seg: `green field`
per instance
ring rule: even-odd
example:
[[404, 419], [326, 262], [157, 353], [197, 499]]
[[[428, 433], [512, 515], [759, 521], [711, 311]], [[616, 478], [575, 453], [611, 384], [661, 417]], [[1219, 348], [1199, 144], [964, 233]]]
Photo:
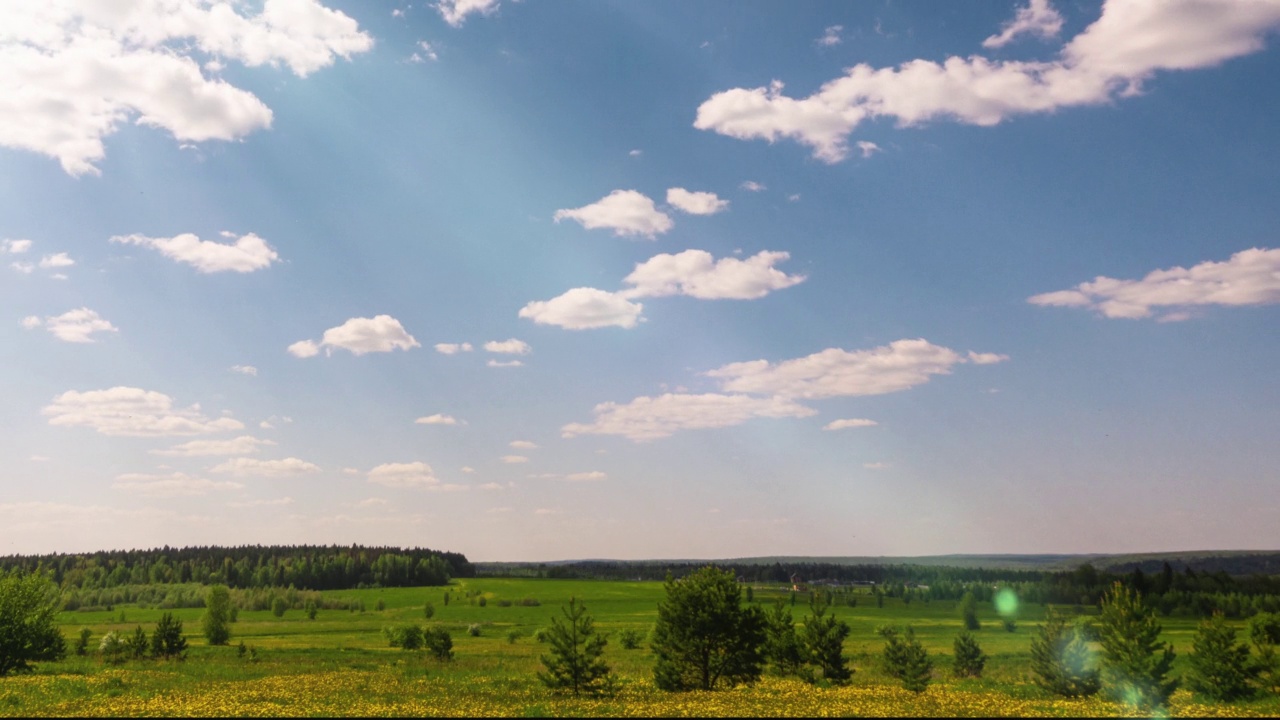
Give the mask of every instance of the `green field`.
[[[531, 637], [573, 596], [584, 601], [598, 628], [614, 637], [625, 628], [648, 634], [664, 591], [661, 582], [635, 582], [483, 578], [452, 581], [450, 605], [444, 606], [444, 587], [326, 591], [328, 598], [363, 600], [366, 611], [321, 610], [314, 621], [295, 608], [278, 619], [269, 611], [240, 611], [229, 647], [208, 647], [199, 633], [201, 609], [176, 609], [192, 647], [185, 662], [143, 660], [105, 666], [93, 651], [105, 631], [131, 632], [139, 623], [149, 632], [163, 611], [119, 604], [110, 611], [62, 612], [59, 619], [70, 644], [85, 626], [95, 633], [89, 656], [38, 665], [35, 673], [0, 679], [0, 715], [489, 715], [522, 716], [654, 715], [665, 716], [734, 715], [906, 716], [911, 715], [1124, 715], [1125, 707], [1100, 700], [1071, 701], [1053, 698], [1030, 682], [1029, 643], [1043, 607], [1020, 607], [1018, 630], [1006, 633], [991, 606], [981, 606], [979, 641], [990, 658], [983, 679], [957, 681], [950, 677], [951, 643], [962, 625], [954, 602], [916, 600], [908, 606], [892, 597], [879, 609], [870, 594], [855, 595], [858, 606], [837, 605], [834, 613], [853, 628], [845, 649], [856, 672], [848, 688], [822, 688], [768, 676], [756, 686], [714, 693], [664, 693], [651, 686], [653, 658], [646, 645], [630, 651], [611, 641], [605, 655], [620, 679], [621, 691], [611, 699], [575, 699], [554, 695], [538, 683], [539, 655], [548, 648]], [[935, 660], [934, 683], [921, 696], [906, 692], [877, 668], [882, 641], [874, 629], [883, 624], [911, 624]], [[455, 659], [447, 664], [388, 646], [380, 629], [402, 621], [444, 626], [453, 634]], [[1174, 715], [1280, 715], [1280, 699], [1273, 697], [1230, 705], [1204, 703], [1179, 690], [1170, 709]], [[1179, 651], [1176, 673], [1184, 671], [1195, 628], [1194, 620], [1165, 618], [1163, 636]], [[757, 603], [790, 595], [780, 588], [754, 587]], [[242, 641], [257, 651], [256, 661], [239, 655], [236, 645]], [[792, 612], [801, 623], [808, 610], [802, 593]], [[436, 607], [433, 619], [425, 620], [422, 608], [428, 600]], [[478, 638], [468, 635], [471, 624], [481, 627]], [[519, 604], [526, 597], [538, 600], [537, 607]]]

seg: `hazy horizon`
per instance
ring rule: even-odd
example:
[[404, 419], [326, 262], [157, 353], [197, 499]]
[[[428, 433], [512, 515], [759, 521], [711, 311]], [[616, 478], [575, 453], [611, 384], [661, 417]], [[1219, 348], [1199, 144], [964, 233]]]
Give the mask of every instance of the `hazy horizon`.
[[272, 0], [116, 4], [66, 0], [0, 9], [0, 483], [0, 555], [193, 545], [310, 544], [418, 546], [460, 552], [480, 562], [593, 556], [606, 559], [1071, 554], [1203, 551], [1280, 545], [1280, 382], [1280, 89], [1280, 0], [1240, 6], [1230, 0], [936, 3], [599, 2]]

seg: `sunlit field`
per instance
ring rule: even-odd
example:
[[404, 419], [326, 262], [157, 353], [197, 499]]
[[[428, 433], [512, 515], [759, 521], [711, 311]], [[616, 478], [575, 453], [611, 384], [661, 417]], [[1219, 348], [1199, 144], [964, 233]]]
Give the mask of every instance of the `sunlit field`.
[[[132, 632], [139, 623], [149, 632], [163, 611], [119, 604], [110, 611], [63, 612], [59, 619], [70, 644], [85, 626], [95, 634], [89, 655], [39, 665], [33, 674], [0, 679], [0, 715], [148, 715], [493, 716], [788, 716], [991, 716], [1113, 716], [1126, 714], [1126, 707], [1099, 699], [1065, 700], [1051, 696], [1031, 683], [1028, 665], [1031, 636], [1044, 608], [1021, 607], [1016, 631], [1006, 632], [990, 606], [982, 607], [979, 641], [990, 658], [983, 679], [956, 680], [950, 677], [951, 643], [962, 626], [955, 602], [886, 600], [880, 609], [870, 594], [855, 595], [857, 606], [838, 605], [834, 612], [854, 630], [844, 646], [857, 673], [848, 687], [826, 688], [768, 676], [756, 685], [720, 692], [666, 693], [651, 684], [653, 658], [646, 644], [628, 651], [616, 639], [627, 628], [647, 635], [663, 592], [662, 583], [515, 579], [457, 579], [449, 586], [450, 604], [444, 605], [444, 587], [327, 591], [325, 597], [363, 600], [365, 611], [321, 610], [313, 621], [298, 609], [277, 618], [269, 611], [240, 611], [229, 646], [209, 647], [199, 635], [201, 609], [176, 609], [191, 646], [186, 661], [141, 660], [106, 666], [93, 651], [105, 631]], [[618, 678], [619, 692], [607, 698], [578, 699], [549, 692], [538, 680], [539, 655], [548, 649], [533, 637], [572, 595], [584, 600], [599, 629], [611, 635], [606, 657]], [[911, 624], [935, 661], [933, 683], [920, 695], [905, 690], [877, 668], [882, 641], [874, 629], [883, 624]], [[444, 626], [453, 634], [455, 659], [449, 663], [387, 646], [382, 627], [405, 622]], [[1273, 697], [1235, 704], [1208, 704], [1179, 689], [1170, 705], [1170, 715], [1269, 716], [1280, 714], [1280, 701]], [[1177, 672], [1183, 671], [1196, 621], [1164, 618], [1164, 636], [1179, 652]], [[790, 597], [785, 589], [753, 587], [756, 602]], [[808, 612], [802, 592], [792, 612], [800, 623]], [[425, 620], [423, 607], [429, 600], [435, 616]], [[478, 637], [467, 631], [477, 624]]]

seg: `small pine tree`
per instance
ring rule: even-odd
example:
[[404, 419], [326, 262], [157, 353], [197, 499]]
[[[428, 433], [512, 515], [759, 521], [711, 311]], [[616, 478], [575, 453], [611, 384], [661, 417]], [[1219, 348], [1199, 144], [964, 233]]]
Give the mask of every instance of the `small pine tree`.
[[959, 606], [965, 630], [972, 631], [976, 631], [981, 628], [981, 624], [977, 616], [977, 604], [976, 599], [972, 591], [965, 593], [960, 602]]
[[845, 684], [852, 678], [853, 670], [847, 666], [847, 659], [843, 653], [843, 643], [850, 633], [850, 627], [844, 622], [836, 618], [834, 614], [826, 615], [830, 605], [825, 601], [811, 601], [811, 615], [806, 619], [802, 640], [804, 654], [810, 663], [816, 666], [825, 680], [834, 684]]
[[166, 612], [161, 616], [151, 637], [151, 652], [153, 657], [166, 659], [175, 658], [181, 659], [186, 656], [187, 642], [183, 635], [182, 622], [174, 617], [172, 613]]
[[125, 646], [125, 654], [132, 659], [145, 659], [149, 644], [147, 634], [139, 624], [136, 628], [134, 633], [123, 641]]
[[622, 648], [629, 650], [638, 649], [643, 639], [642, 633], [634, 629], [625, 629], [619, 633], [619, 642]]
[[423, 633], [423, 642], [428, 652], [437, 659], [443, 661], [450, 661], [453, 657], [451, 634], [442, 627], [427, 628]]
[[560, 691], [569, 691], [576, 696], [583, 693], [594, 695], [607, 691], [610, 686], [610, 668], [602, 658], [607, 639], [595, 632], [591, 616], [587, 615], [585, 606], [572, 597], [568, 606], [561, 609], [565, 619], [553, 617], [548, 636], [551, 651], [540, 658], [547, 671], [538, 673], [539, 679], [549, 688]]
[[1280, 630], [1280, 613], [1266, 613], [1255, 616], [1249, 624], [1250, 640], [1258, 656], [1257, 663], [1259, 667], [1261, 685], [1275, 692], [1280, 690]]
[[1011, 617], [1004, 617], [1002, 620], [1002, 625], [1005, 631], [1012, 633], [1016, 631], [1017, 624], [1015, 618]]
[[748, 602], [754, 602], [754, 592], [752, 586], [748, 585], [745, 590], [746, 600]]
[[284, 598], [277, 596], [271, 601], [271, 611], [274, 617], [280, 618], [284, 615], [287, 609], [287, 604]]
[[801, 645], [796, 632], [792, 614], [779, 597], [775, 602], [771, 609], [765, 613], [765, 642], [763, 648], [764, 657], [774, 672], [784, 676], [797, 674], [804, 664], [804, 658]]
[[433, 604], [429, 601], [424, 604], [424, 617], [427, 619], [431, 619], [435, 613], [435, 609]]
[[987, 657], [970, 631], [964, 630], [956, 638], [953, 644], [954, 657], [953, 672], [956, 677], [981, 677]]
[[1103, 685], [1111, 697], [1141, 709], [1163, 708], [1177, 686], [1177, 680], [1168, 677], [1175, 655], [1171, 646], [1157, 639], [1162, 629], [1151, 609], [1143, 606], [1138, 593], [1117, 582], [1103, 598], [1099, 629], [1103, 662]]
[[1069, 625], [1063, 615], [1054, 608], [1050, 606], [1044, 623], [1031, 643], [1031, 666], [1036, 684], [1055, 694], [1070, 698], [1090, 696], [1098, 692], [1101, 685], [1098, 671], [1093, 665], [1083, 629], [1077, 625]]
[[1252, 696], [1262, 668], [1250, 659], [1248, 645], [1236, 643], [1236, 630], [1227, 624], [1222, 612], [1215, 612], [1212, 617], [1201, 622], [1193, 643], [1193, 651], [1189, 658], [1191, 670], [1187, 678], [1191, 689], [1216, 701], [1231, 701]]
[[915, 637], [913, 628], [908, 626], [904, 633], [895, 627], [884, 626], [877, 631], [887, 640], [883, 653], [884, 668], [887, 674], [901, 681], [905, 689], [918, 693], [923, 692], [931, 680], [932, 668], [932, 661], [923, 647]]
[[76, 655], [81, 656], [87, 655], [92, 635], [92, 630], [88, 628], [82, 628], [74, 646], [74, 651]]
[[313, 600], [308, 600], [304, 607], [305, 614], [309, 620], [315, 620], [318, 613], [318, 604]]
[[379, 598], [375, 605], [375, 609], [380, 612], [385, 610], [386, 606], [385, 601], [381, 598]]

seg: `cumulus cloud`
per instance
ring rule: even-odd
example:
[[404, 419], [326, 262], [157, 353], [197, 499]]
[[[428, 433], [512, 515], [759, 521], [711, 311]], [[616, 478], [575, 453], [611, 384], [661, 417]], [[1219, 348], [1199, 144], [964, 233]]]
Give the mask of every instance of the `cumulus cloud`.
[[539, 447], [537, 444], [530, 441], [522, 440], [517, 440], [509, 443], [509, 446], [514, 449], [535, 449]]
[[423, 462], [413, 462], [411, 463], [387, 463], [376, 466], [367, 473], [368, 482], [394, 488], [404, 488], [423, 487], [436, 485], [440, 482], [434, 475], [431, 467]]
[[167, 449], [157, 450], [151, 450], [150, 453], [155, 455], [184, 457], [246, 455], [257, 452], [261, 447], [277, 445], [274, 441], [261, 439], [246, 435], [228, 440], [198, 440], [186, 442]]
[[21, 254], [29, 251], [32, 245], [32, 241], [28, 239], [6, 239], [0, 242], [0, 253]]
[[439, 343], [434, 345], [434, 349], [441, 354], [452, 355], [461, 352], [471, 352], [473, 349], [472, 344], [464, 342], [465, 343]]
[[860, 152], [863, 158], [867, 158], [877, 152], [882, 152], [882, 150], [876, 143], [868, 141], [858, 141], [856, 145]]
[[277, 478], [292, 477], [319, 472], [320, 468], [314, 464], [295, 457], [291, 457], [279, 460], [260, 460], [252, 458], [241, 457], [231, 459], [211, 468], [210, 472], [231, 474], [238, 477], [251, 476]]
[[1122, 280], [1101, 276], [1070, 289], [1032, 296], [1028, 301], [1034, 305], [1090, 308], [1109, 318], [1147, 318], [1155, 308], [1179, 308], [1158, 318], [1167, 321], [1185, 320], [1191, 317], [1186, 308], [1212, 305], [1235, 306], [1280, 304], [1280, 249], [1253, 248], [1235, 253], [1228, 260], [1220, 262], [1206, 261], [1188, 268], [1177, 267], [1153, 271], [1140, 280]]
[[455, 418], [451, 416], [437, 413], [429, 416], [420, 417], [415, 420], [415, 424], [434, 425], [457, 425], [459, 421]]
[[668, 204], [688, 214], [701, 215], [712, 215], [727, 209], [729, 204], [728, 200], [720, 199], [714, 192], [696, 192], [677, 187], [668, 189], [666, 199]]
[[229, 371], [256, 377], [258, 373], [258, 371], [256, 367], [248, 365], [234, 365], [229, 368]]
[[1029, 0], [1028, 5], [1017, 9], [1014, 18], [1003, 26], [1002, 31], [985, 39], [982, 44], [985, 48], [998, 48], [1003, 47], [1022, 35], [1034, 35], [1046, 40], [1056, 37], [1060, 31], [1063, 23], [1063, 17], [1050, 5], [1049, 0]]
[[738, 425], [754, 418], [791, 418], [812, 416], [816, 411], [785, 398], [760, 398], [742, 394], [668, 394], [655, 397], [640, 396], [625, 404], [609, 402], [598, 404], [594, 409], [594, 420], [590, 423], [572, 423], [562, 427], [562, 436], [568, 439], [579, 435], [619, 435], [635, 441], [652, 440], [669, 436], [680, 430], [718, 428]]
[[631, 302], [619, 294], [588, 287], [581, 287], [572, 289], [557, 297], [547, 301], [531, 301], [518, 312], [519, 317], [529, 319], [538, 324], [553, 325], [572, 330], [590, 329], [614, 326], [625, 328], [633, 328], [640, 319], [643, 309], [643, 304]]
[[723, 389], [730, 392], [742, 392], [811, 399], [847, 396], [867, 396], [898, 392], [926, 383], [932, 375], [948, 375], [954, 365], [968, 361], [954, 350], [932, 344], [923, 339], [902, 339], [874, 349], [854, 351], [832, 348], [804, 357], [773, 364], [765, 360], [732, 363], [706, 373], [710, 377], [720, 379]]
[[832, 47], [841, 44], [842, 40], [840, 33], [844, 30], [842, 25], [834, 25], [825, 28], [823, 35], [814, 42], [821, 47]]
[[[245, 3], [205, 0], [142, 0], [126, 3], [104, 3], [97, 0], [56, 0], [36, 3], [7, 2], [0, 34], [0, 145], [53, 156], [70, 175], [99, 174], [94, 164], [105, 156], [103, 141], [125, 122], [165, 129], [178, 141], [233, 140], [272, 125], [272, 112], [260, 99], [216, 76], [222, 57], [250, 66], [285, 64], [300, 77], [372, 47], [373, 42], [350, 17], [312, 0], [264, 0], [257, 15], [244, 15]], [[199, 59], [209, 58], [203, 70]]]
[[677, 254], [659, 254], [638, 265], [623, 281], [633, 287], [620, 293], [625, 298], [684, 295], [700, 299], [758, 299], [772, 291], [793, 286], [805, 280], [804, 275], [787, 275], [772, 266], [791, 257], [787, 252], [763, 251], [745, 260], [729, 257], [716, 260], [707, 251], [690, 249]]
[[33, 271], [35, 267], [32, 263], [26, 262], [14, 262], [9, 265], [14, 270], [23, 274], [29, 274]]
[[856, 418], [850, 419], [841, 419], [835, 420], [825, 425], [823, 429], [829, 431], [852, 428], [857, 428], [877, 426], [877, 422], [873, 420]]
[[93, 343], [92, 334], [102, 332], [118, 332], [117, 328], [108, 321], [100, 317], [95, 311], [83, 307], [57, 316], [47, 317], [42, 321], [37, 316], [28, 316], [22, 320], [22, 327], [33, 330], [43, 324], [48, 331], [62, 341], [76, 343]]
[[516, 455], [507, 455], [501, 457], [501, 462], [509, 464], [514, 464], [525, 463], [529, 461], [528, 457]]
[[235, 490], [244, 488], [243, 484], [230, 481], [215, 481], [190, 476], [180, 472], [176, 472], [168, 475], [152, 474], [124, 474], [117, 476], [111, 488], [121, 491], [130, 492], [145, 497], [201, 496], [215, 490]]
[[616, 190], [597, 202], [579, 208], [557, 210], [553, 217], [556, 223], [565, 218], [575, 220], [586, 229], [612, 229], [616, 236], [642, 236], [651, 239], [670, 230], [675, 225], [670, 217], [657, 209], [652, 199], [635, 190]]
[[436, 7], [445, 21], [454, 28], [462, 27], [468, 15], [477, 14], [487, 16], [495, 12], [499, 6], [499, 0], [441, 0]]
[[73, 427], [87, 427], [107, 436], [155, 437], [200, 435], [243, 429], [243, 423], [228, 417], [210, 419], [201, 414], [199, 404], [184, 409], [173, 407], [173, 399], [161, 393], [132, 387], [118, 386], [109, 389], [83, 392], [67, 391], [56, 397], [51, 404], [42, 410], [50, 425]]
[[153, 238], [138, 234], [111, 237], [109, 242], [153, 248], [170, 259], [193, 266], [199, 273], [233, 272], [246, 273], [264, 269], [280, 259], [278, 253], [256, 234], [251, 233], [241, 236], [232, 243], [221, 243], [213, 241], [201, 240], [194, 234], [185, 233], [169, 238]]
[[[1265, 35], [1280, 25], [1280, 3], [1271, 0], [1243, 3], [1233, 0], [1182, 0], [1175, 2], [1148, 2], [1144, 0], [1105, 0], [1100, 18], [1069, 41], [1051, 61], [994, 61], [981, 56], [949, 57], [941, 63], [923, 59], [911, 60], [897, 67], [875, 68], [862, 62], [805, 98], [783, 95], [784, 83], [775, 80], [767, 87], [735, 88], [711, 95], [698, 109], [693, 127], [740, 139], [794, 140], [811, 148], [815, 157], [831, 164], [848, 156], [848, 135], [864, 121], [891, 117], [903, 128], [941, 119], [988, 127], [1014, 116], [1049, 113], [1071, 107], [1103, 104], [1141, 91], [1143, 83], [1160, 71], [1185, 70], [1207, 67], [1262, 49]], [[1013, 20], [1018, 33], [1047, 31], [1047, 11], [1036, 14], [1033, 3], [1024, 18], [1039, 17], [1037, 22]]]
[[67, 253], [63, 252], [50, 255], [45, 255], [39, 262], [39, 267], [45, 269], [68, 267], [74, 265], [75, 261], [69, 257]]
[[521, 340], [512, 338], [504, 341], [491, 341], [484, 343], [483, 347], [487, 352], [501, 354], [509, 354], [524, 355], [531, 352], [531, 348], [528, 344]]
[[296, 342], [287, 348], [292, 355], [303, 358], [315, 356], [323, 346], [327, 355], [335, 348], [345, 349], [358, 356], [372, 352], [390, 352], [396, 349], [408, 350], [421, 345], [403, 327], [398, 320], [388, 315], [379, 315], [372, 318], [352, 318], [339, 326], [326, 330], [320, 343], [309, 340]]
[[993, 353], [979, 353], [970, 351], [967, 356], [969, 361], [979, 365], [994, 364], [1001, 362], [1008, 361], [1009, 357], [1008, 355]]

